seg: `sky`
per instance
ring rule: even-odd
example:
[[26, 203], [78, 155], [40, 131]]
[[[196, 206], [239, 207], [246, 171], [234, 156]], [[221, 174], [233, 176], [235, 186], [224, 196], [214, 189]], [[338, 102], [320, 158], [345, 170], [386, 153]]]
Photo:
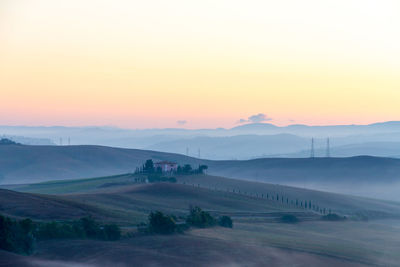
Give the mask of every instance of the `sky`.
[[197, 128], [231, 127], [250, 122], [265, 122], [281, 125], [300, 123], [312, 125], [361, 124], [400, 119], [400, 1], [371, 0], [294, 0], [266, 1], [204, 0], [200, 1], [182, 0], [155, 1], [47, 0], [0, 0], [0, 125], [64, 125], [68, 126], [109, 125], [127, 128], [153, 128], [174, 127]]

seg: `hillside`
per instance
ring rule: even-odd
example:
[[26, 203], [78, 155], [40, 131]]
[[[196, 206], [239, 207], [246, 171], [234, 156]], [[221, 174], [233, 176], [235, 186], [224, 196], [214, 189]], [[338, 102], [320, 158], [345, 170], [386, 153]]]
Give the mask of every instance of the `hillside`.
[[[155, 129], [124, 129], [113, 127], [69, 127], [55, 126], [51, 127], [7, 126], [0, 126], [0, 133], [9, 136], [26, 136], [33, 140], [42, 140], [35, 142], [21, 139], [16, 141], [23, 144], [48, 144], [97, 145], [126, 148], [148, 149], [152, 150], [184, 154], [188, 146], [190, 156], [197, 157], [199, 147], [203, 158], [214, 159], [247, 159], [259, 157], [305, 157], [309, 156], [310, 141], [311, 137], [315, 137], [315, 145], [318, 156], [325, 156], [326, 138], [331, 137], [332, 156], [347, 156], [368, 155], [390, 157], [398, 154], [394, 148], [389, 147], [384, 142], [400, 142], [400, 122], [385, 122], [367, 125], [340, 125], [324, 126], [290, 125], [281, 127], [266, 123], [251, 123], [242, 125], [229, 129], [220, 128], [212, 129], [189, 129], [177, 128]], [[340, 147], [350, 145], [342, 152]], [[369, 143], [375, 143], [372, 148]]]
[[[0, 213], [23, 218], [30, 217], [36, 220], [66, 220], [90, 215], [98, 220], [117, 223], [127, 230], [134, 230], [137, 223], [146, 221], [148, 213], [153, 210], [160, 210], [180, 216], [187, 214], [188, 205], [198, 205], [216, 215], [227, 214], [234, 219], [234, 229], [216, 228], [191, 230], [183, 235], [163, 236], [137, 236], [113, 242], [90, 240], [51, 240], [38, 242], [35, 255], [27, 257], [17, 256], [13, 254], [0, 252], [0, 262], [5, 266], [29, 266], [28, 262], [48, 266], [70, 266], [77, 262], [86, 263], [90, 266], [104, 266], [110, 263], [128, 266], [133, 262], [137, 264], [160, 266], [173, 259], [177, 266], [201, 266], [219, 264], [223, 266], [230, 265], [263, 266], [266, 260], [277, 266], [358, 266], [373, 265], [394, 266], [399, 259], [397, 248], [399, 244], [398, 222], [396, 218], [400, 212], [399, 204], [387, 202], [259, 183], [203, 175], [178, 177], [179, 184], [160, 183], [154, 184], [118, 184], [128, 176], [118, 176], [70, 181], [59, 181], [36, 185], [32, 185], [31, 189], [42, 187], [60, 192], [62, 188], [79, 188], [79, 184], [85, 185], [86, 189], [78, 193], [59, 194], [53, 195], [22, 193], [4, 190], [0, 190]], [[321, 203], [329, 203], [339, 209], [353, 213], [362, 211], [371, 216], [369, 222], [364, 221], [326, 222], [321, 220], [318, 213], [260, 197], [261, 192], [273, 192], [296, 198], [316, 199]], [[284, 214], [292, 214], [301, 219], [301, 223], [295, 225], [279, 223], [279, 218]], [[241, 189], [241, 194], [231, 192], [232, 188]], [[387, 217], [392, 214], [392, 219], [380, 220]], [[6, 259], [13, 259], [12, 263]], [[109, 183], [114, 179], [114, 184]]]
[[173, 266], [196, 266], [264, 266], [266, 261], [274, 266], [286, 267], [294, 265], [299, 267], [320, 266], [329, 266], [358, 267], [369, 266], [354, 261], [337, 258], [331, 256], [265, 246], [261, 246], [216, 238], [212, 238], [195, 234], [168, 236], [143, 236], [115, 242], [111, 242], [88, 240], [68, 240], [39, 242], [35, 255], [27, 257], [0, 251], [0, 267], [24, 267], [41, 266], [52, 267], [75, 266], [93, 267], [108, 266], [118, 266], [125, 267], [134, 265], [145, 266], [169, 266], [173, 260]]
[[145, 148], [148, 149], [173, 153], [182, 153], [187, 147], [194, 151], [188, 151], [192, 155], [196, 155], [198, 152], [198, 148], [201, 148], [201, 157], [209, 159], [246, 159], [268, 155], [292, 153], [309, 147], [310, 143], [310, 138], [304, 138], [289, 134], [279, 134], [277, 135], [243, 135], [219, 137], [214, 137], [206, 136], [190, 138], [182, 138], [170, 141], [159, 142]]
[[215, 161], [198, 159], [176, 154], [143, 150], [115, 148], [98, 146], [22, 146], [6, 145], [8, 146], [0, 146], [0, 172], [1, 184], [10, 184], [33, 183], [52, 180], [71, 179], [105, 176], [132, 172], [147, 159], [151, 158], [156, 161], [161, 160], [169, 160], [184, 164], [188, 163], [193, 165], [204, 164], [209, 166], [208, 173], [212, 175], [274, 183], [349, 194], [353, 194], [370, 197], [384, 198], [390, 200], [399, 199], [398, 195], [400, 172], [400, 160], [398, 159], [363, 156], [347, 158], [266, 158], [251, 160], [239, 160]]
[[171, 160], [180, 162], [193, 161], [181, 155], [142, 150], [114, 148], [101, 146], [36, 146], [14, 145], [9, 145], [5, 146], [0, 146], [0, 183], [5, 184], [28, 183], [52, 180], [92, 177], [110, 175], [122, 173], [133, 172], [137, 166], [141, 165], [146, 159], [151, 158], [155, 160]]
[[[304, 213], [304, 209], [300, 207], [300, 202], [306, 201], [341, 214], [350, 215], [364, 215], [370, 218], [399, 217], [400, 213], [400, 203], [318, 191], [280, 185], [240, 180], [208, 175], [189, 175], [177, 176], [177, 184], [166, 183], [144, 184], [138, 184], [134, 182], [136, 175], [127, 174], [114, 176], [87, 179], [56, 181], [25, 185], [11, 185], [6, 188], [23, 192], [34, 193], [35, 199], [45, 197], [55, 203], [62, 201], [83, 202], [87, 205], [97, 207], [101, 210], [115, 211], [119, 212], [123, 209], [127, 214], [131, 211], [136, 215], [140, 214], [145, 210], [150, 211], [154, 209], [184, 213], [189, 205], [198, 205], [207, 209], [227, 213], [238, 216], [251, 212], [255, 213], [278, 212], [284, 210], [290, 210]], [[4, 191], [4, 198], [0, 203], [8, 203], [7, 199], [11, 197], [15, 202], [23, 196], [30, 197], [30, 193], [24, 195], [11, 191]], [[290, 202], [294, 201], [299, 200], [299, 208]], [[84, 211], [94, 211], [87, 206]], [[53, 195], [35, 195], [39, 193]], [[17, 196], [10, 196], [11, 192]], [[28, 203], [35, 203], [29, 199]], [[3, 204], [3, 209], [8, 205]], [[275, 200], [279, 195], [279, 201]], [[66, 205], [72, 202], [62, 203]], [[13, 202], [13, 206], [18, 206]]]
[[344, 158], [281, 158], [259, 159], [244, 161], [213, 161], [207, 162], [210, 167], [210, 174], [234, 178], [266, 182], [327, 191], [371, 197], [382, 198], [390, 200], [399, 200], [398, 191], [400, 188], [400, 159], [386, 158], [364, 156]]

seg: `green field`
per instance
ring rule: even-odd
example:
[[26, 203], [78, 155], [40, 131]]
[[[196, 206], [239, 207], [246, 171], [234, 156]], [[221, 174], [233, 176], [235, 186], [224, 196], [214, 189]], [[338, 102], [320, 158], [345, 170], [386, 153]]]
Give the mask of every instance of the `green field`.
[[[212, 196], [216, 191], [218, 196], [230, 193], [228, 198], [232, 199], [244, 197], [252, 199], [257, 199], [264, 200], [265, 205], [275, 209], [297, 209], [304, 210], [299, 207], [301, 202], [310, 202], [314, 205], [326, 210], [345, 215], [372, 218], [388, 218], [398, 217], [400, 213], [400, 203], [360, 197], [351, 196], [285, 186], [263, 183], [239, 180], [207, 175], [183, 175], [177, 177], [178, 183], [192, 188], [203, 189], [208, 189]], [[119, 175], [86, 179], [56, 181], [33, 184], [2, 186], [4, 188], [21, 192], [47, 194], [55, 195], [66, 194], [76, 195], [69, 198], [78, 199], [83, 198], [90, 202], [90, 199], [99, 198], [93, 194], [100, 194], [101, 198], [107, 198], [107, 193], [120, 192], [125, 196], [131, 195], [123, 192], [134, 191], [137, 187], [142, 185], [135, 183], [135, 179], [144, 177], [140, 175], [128, 174]], [[166, 201], [161, 199], [155, 199], [153, 203]], [[142, 193], [137, 193], [129, 197], [138, 196]], [[171, 206], [179, 204], [176, 200]], [[151, 193], [145, 197], [152, 198]], [[294, 205], [297, 199], [299, 206]], [[253, 210], [252, 205], [249, 205], [250, 210]], [[239, 207], [231, 205], [236, 209]], [[125, 202], [130, 203], [131, 199]], [[279, 201], [275, 201], [278, 196]], [[104, 202], [99, 199], [99, 203]], [[213, 209], [212, 205], [208, 208]], [[163, 197], [163, 195], [157, 195]]]
[[[229, 214], [234, 220], [234, 229], [219, 228], [195, 229], [186, 232], [183, 236], [161, 237], [142, 237], [144, 243], [149, 242], [148, 251], [143, 260], [145, 262], [151, 258], [150, 251], [166, 249], [160, 244], [164, 242], [194, 242], [209, 258], [213, 252], [206, 246], [229, 247], [235, 251], [247, 251], [247, 261], [252, 262], [251, 255], [261, 257], [265, 253], [272, 253], [271, 248], [279, 249], [274, 252], [286, 256], [276, 257], [277, 265], [285, 266], [283, 259], [288, 256], [284, 253], [300, 253], [296, 256], [319, 264], [332, 262], [333, 266], [373, 265], [394, 266], [400, 261], [397, 249], [400, 245], [400, 207], [399, 203], [329, 193], [304, 189], [204, 175], [177, 176], [177, 183], [162, 183], [144, 184], [134, 182], [138, 177], [132, 173], [98, 178], [50, 182], [28, 185], [8, 186], [14, 191], [0, 190], [0, 213], [19, 218], [29, 217], [33, 219], [45, 221], [54, 220], [68, 220], [90, 215], [100, 221], [117, 223], [126, 231], [136, 231], [136, 224], [146, 221], [150, 211], [158, 210], [178, 216], [186, 216], [190, 205], [197, 205], [216, 216]], [[306, 209], [286, 202], [286, 198], [311, 201], [348, 217], [347, 221], [331, 222], [322, 221], [320, 213], [310, 209]], [[45, 242], [38, 244], [38, 256], [56, 258], [57, 252], [67, 241], [59, 241], [50, 246]], [[144, 252], [134, 236], [130, 241], [119, 241], [113, 244], [121, 250], [135, 254]], [[278, 221], [283, 214], [293, 214], [301, 220], [299, 224], [285, 224]], [[165, 256], [179, 258], [186, 264], [191, 257], [178, 251], [168, 251]], [[87, 242], [70, 241], [67, 243], [90, 255], [91, 249], [83, 245]], [[241, 262], [246, 256], [232, 257], [227, 250], [220, 255], [222, 261], [235, 258], [234, 263]], [[358, 221], [360, 213], [370, 221]], [[284, 196], [285, 201], [276, 200], [276, 195]], [[126, 242], [134, 244], [129, 249]], [[60, 260], [69, 260], [61, 257]], [[93, 255], [97, 260], [99, 256]]]

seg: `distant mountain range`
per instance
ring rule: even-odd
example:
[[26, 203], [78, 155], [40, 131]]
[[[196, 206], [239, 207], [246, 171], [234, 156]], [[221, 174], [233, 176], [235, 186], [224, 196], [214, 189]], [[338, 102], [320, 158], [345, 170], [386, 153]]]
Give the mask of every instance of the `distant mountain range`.
[[63, 145], [99, 145], [126, 148], [147, 149], [173, 153], [185, 154], [189, 151], [189, 156], [198, 157], [200, 152], [200, 157], [210, 159], [248, 159], [264, 157], [306, 157], [310, 156], [311, 138], [315, 137], [315, 152], [317, 156], [326, 156], [326, 139], [330, 137], [331, 155], [339, 157], [344, 156], [368, 155], [390, 157], [396, 157], [400, 155], [400, 121], [394, 121], [365, 125], [347, 125], [325, 126], [292, 125], [281, 127], [266, 123], [247, 124], [228, 129], [219, 128], [215, 129], [200, 129], [194, 130], [174, 128], [166, 129], [145, 129], [141, 130], [123, 129], [112, 127], [64, 127], [58, 126], [48, 127], [0, 126], [0, 133], [9, 136], [25, 136], [26, 140], [14, 139], [18, 143], [48, 145], [52, 144]]

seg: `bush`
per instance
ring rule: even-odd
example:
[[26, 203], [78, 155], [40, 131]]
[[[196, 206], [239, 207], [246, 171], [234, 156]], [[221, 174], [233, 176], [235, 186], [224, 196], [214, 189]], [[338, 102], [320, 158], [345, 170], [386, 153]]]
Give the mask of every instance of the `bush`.
[[216, 225], [216, 219], [209, 214], [209, 213], [202, 210], [198, 207], [191, 207], [190, 209], [190, 213], [187, 218], [186, 221], [189, 225], [202, 228], [214, 226]]
[[18, 221], [0, 215], [0, 249], [23, 254], [29, 254], [33, 252], [35, 240], [58, 239], [89, 238], [107, 240], [118, 240], [121, 236], [120, 228], [114, 224], [105, 225], [102, 227], [92, 217], [86, 217], [77, 221], [69, 222], [60, 222], [34, 223], [31, 219], [26, 219]]
[[51, 239], [62, 239], [85, 238], [94, 239], [109, 240], [111, 241], [120, 239], [121, 235], [120, 228], [114, 224], [101, 226], [91, 217], [84, 217], [77, 221], [69, 222], [55, 222], [41, 223], [38, 228], [35, 234], [37, 238], [42, 240]]
[[85, 233], [86, 237], [94, 239], [105, 239], [105, 237], [104, 233], [100, 227], [100, 225], [91, 217], [83, 217], [85, 218], [81, 218], [79, 221], [80, 226], [83, 228], [83, 232]]
[[68, 224], [55, 222], [47, 222], [49, 223], [44, 223], [40, 224], [35, 234], [37, 238], [42, 240], [51, 239], [62, 239], [79, 238], [83, 238], [85, 234], [81, 234], [77, 233], [74, 227]]
[[323, 219], [321, 220], [330, 221], [341, 221], [346, 220], [346, 217], [338, 216], [340, 215], [333, 213], [331, 213], [321, 217]]
[[232, 228], [233, 227], [233, 223], [232, 219], [228, 216], [221, 216], [223, 217], [219, 217], [218, 221], [218, 225], [224, 227], [228, 228]]
[[286, 214], [288, 215], [283, 215], [280, 219], [281, 222], [286, 223], [298, 223], [299, 221], [299, 220], [296, 216], [291, 214]]
[[149, 222], [148, 231], [151, 233], [166, 234], [170, 234], [176, 231], [176, 225], [175, 220], [173, 216], [164, 215], [162, 212], [158, 211], [154, 212], [151, 212], [149, 216]]
[[117, 225], [113, 224], [108, 224], [110, 225], [105, 225], [104, 228], [105, 239], [111, 241], [119, 240], [121, 237], [121, 231], [119, 227]]
[[35, 240], [32, 233], [33, 229], [33, 225], [32, 221], [28, 219], [17, 222], [17, 221], [0, 215], [0, 249], [13, 252], [24, 254], [29, 254], [33, 252], [34, 244]]

